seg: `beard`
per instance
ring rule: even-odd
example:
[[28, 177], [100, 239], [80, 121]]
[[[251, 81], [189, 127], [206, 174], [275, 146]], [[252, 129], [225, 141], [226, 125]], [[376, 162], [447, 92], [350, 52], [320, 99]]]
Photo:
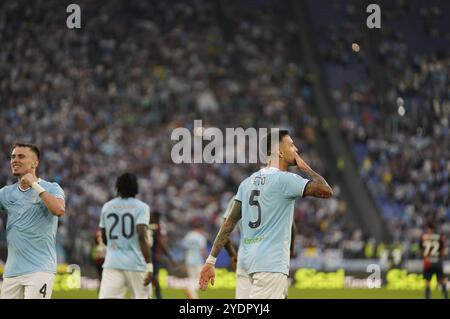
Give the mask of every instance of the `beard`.
[[292, 160], [288, 162], [288, 166], [296, 166], [297, 164], [296, 160], [295, 159], [294, 157]]

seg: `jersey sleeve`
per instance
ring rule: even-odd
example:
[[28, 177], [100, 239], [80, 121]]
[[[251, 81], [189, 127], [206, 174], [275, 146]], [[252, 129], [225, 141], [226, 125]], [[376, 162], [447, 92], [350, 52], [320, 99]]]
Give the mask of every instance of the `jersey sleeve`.
[[0, 212], [6, 210], [5, 206], [3, 205], [4, 201], [4, 193], [5, 191], [4, 190], [6, 189], [2, 188], [0, 190]]
[[149, 225], [150, 217], [150, 207], [146, 204], [144, 204], [139, 210], [136, 219], [136, 225], [141, 224]]
[[49, 190], [50, 194], [54, 195], [56, 197], [61, 199], [65, 199], [65, 194], [63, 190], [58, 183], [53, 183], [51, 189]]
[[228, 218], [229, 214], [230, 214], [232, 205], [235, 199], [235, 196], [233, 196], [230, 200], [224, 213], [223, 218], [224, 219]]
[[165, 225], [165, 224], [160, 223], [159, 226], [159, 231], [160, 235], [165, 236], [167, 235], [167, 229]]
[[246, 180], [244, 180], [239, 186], [238, 190], [234, 198], [234, 200], [236, 200], [240, 202], [244, 201], [243, 200], [243, 190], [244, 186], [243, 186]]
[[189, 246], [189, 234], [188, 234], [182, 239], [181, 246], [186, 249], [189, 248], [190, 244]]
[[444, 256], [446, 253], [447, 246], [446, 241], [446, 236], [442, 235], [440, 237], [440, 256]]
[[287, 172], [280, 176], [281, 190], [283, 195], [288, 198], [294, 198], [303, 196], [304, 190], [309, 181], [301, 176], [296, 174]]

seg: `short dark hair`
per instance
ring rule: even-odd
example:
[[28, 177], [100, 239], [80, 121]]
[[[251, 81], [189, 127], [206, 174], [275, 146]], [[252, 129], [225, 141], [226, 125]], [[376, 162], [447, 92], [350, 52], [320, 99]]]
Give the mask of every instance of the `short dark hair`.
[[38, 160], [40, 160], [40, 151], [38, 147], [36, 145], [32, 144], [17, 142], [13, 145], [12, 150], [13, 150], [17, 147], [25, 147], [31, 149], [32, 152], [36, 155]]
[[278, 133], [278, 143], [282, 141], [282, 140], [285, 136], [289, 135], [289, 131], [287, 130], [274, 130], [274, 132], [271, 130], [269, 134], [266, 135], [267, 154], [269, 156], [271, 155], [272, 141], [272, 133]]
[[118, 193], [120, 197], [125, 198], [135, 197], [138, 193], [138, 184], [136, 175], [129, 173], [125, 173], [123, 174], [117, 178], [116, 184], [116, 188]]

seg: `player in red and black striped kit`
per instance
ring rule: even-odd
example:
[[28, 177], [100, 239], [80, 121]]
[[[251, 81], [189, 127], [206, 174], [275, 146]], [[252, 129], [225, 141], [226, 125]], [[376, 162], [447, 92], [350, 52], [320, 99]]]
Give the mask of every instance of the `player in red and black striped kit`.
[[438, 282], [441, 285], [444, 298], [448, 300], [447, 283], [447, 279], [444, 274], [443, 269], [443, 259], [446, 254], [446, 240], [444, 236], [435, 232], [435, 227], [432, 222], [428, 222], [426, 231], [421, 237], [420, 241], [421, 253], [423, 260], [423, 275], [426, 282], [425, 294], [425, 298], [428, 299], [431, 297], [430, 284], [433, 274], [436, 274]]
[[166, 255], [169, 261], [171, 266], [175, 267], [175, 263], [171, 255], [165, 239], [166, 233], [162, 226], [160, 222], [160, 213], [155, 211], [151, 213], [150, 218], [150, 227], [152, 242], [152, 256], [154, 268], [152, 284], [155, 290], [155, 294], [157, 299], [163, 299], [162, 294], [158, 276], [159, 270], [161, 266], [162, 256]]

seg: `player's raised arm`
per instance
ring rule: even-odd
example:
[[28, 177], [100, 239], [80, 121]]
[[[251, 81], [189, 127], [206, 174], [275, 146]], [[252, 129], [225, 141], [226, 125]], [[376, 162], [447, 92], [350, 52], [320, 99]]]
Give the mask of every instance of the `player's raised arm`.
[[136, 227], [140, 246], [143, 256], [147, 265], [147, 272], [146, 276], [144, 280], [144, 285], [147, 286], [151, 283], [152, 278], [153, 274], [153, 265], [151, 259], [151, 249], [150, 242], [148, 234], [148, 226], [144, 224], [138, 224]]
[[51, 194], [39, 184], [37, 178], [33, 174], [29, 173], [20, 178], [21, 183], [27, 187], [31, 187], [36, 190], [42, 200], [44, 204], [52, 214], [59, 217], [64, 215], [65, 211], [65, 201], [63, 198], [57, 197]]
[[311, 179], [307, 184], [303, 193], [303, 196], [309, 196], [321, 198], [330, 198], [333, 194], [332, 188], [329, 186], [325, 179], [313, 170], [311, 168], [300, 156], [297, 152], [295, 158], [297, 165], [299, 169], [307, 174]]
[[237, 265], [237, 254], [235, 249], [229, 237], [227, 241], [224, 246], [224, 247], [228, 254], [230, 258], [231, 262], [231, 266], [233, 271], [236, 271]]
[[210, 281], [213, 286], [214, 285], [215, 277], [215, 263], [218, 255], [221, 250], [229, 239], [230, 235], [238, 221], [240, 220], [242, 215], [241, 208], [241, 204], [239, 201], [235, 200], [232, 205], [230, 214], [229, 216], [222, 225], [217, 235], [212, 248], [210, 254], [205, 263], [202, 269], [200, 275], [199, 284], [201, 290], [206, 290]]
[[161, 234], [159, 234], [159, 240], [161, 251], [168, 259], [172, 266], [175, 266], [176, 264], [170, 252], [170, 250], [167, 243], [166, 236]]
[[291, 235], [290, 252], [290, 256], [291, 258], [295, 258], [297, 254], [296, 251], [295, 247], [295, 243], [297, 228], [295, 222], [295, 220], [292, 224], [291, 229]]

